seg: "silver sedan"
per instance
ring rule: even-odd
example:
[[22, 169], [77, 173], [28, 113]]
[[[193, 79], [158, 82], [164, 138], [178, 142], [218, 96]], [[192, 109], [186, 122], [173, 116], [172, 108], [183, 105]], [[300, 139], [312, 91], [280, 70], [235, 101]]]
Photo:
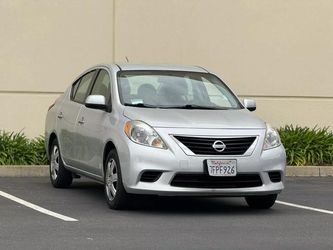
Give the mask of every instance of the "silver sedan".
[[285, 150], [275, 129], [251, 113], [256, 109], [255, 101], [248, 99], [240, 100], [221, 79], [204, 68], [191, 66], [110, 64], [95, 66], [82, 73], [50, 107], [47, 114], [45, 129], [46, 148], [50, 161], [50, 178], [54, 187], [60, 188], [69, 187], [74, 178], [82, 175], [96, 180], [104, 184], [107, 203], [110, 208], [117, 209], [125, 208], [131, 198], [130, 194], [148, 194], [170, 196], [243, 196], [250, 207], [261, 208], [269, 208], [274, 204], [278, 194], [283, 190], [286, 159]]

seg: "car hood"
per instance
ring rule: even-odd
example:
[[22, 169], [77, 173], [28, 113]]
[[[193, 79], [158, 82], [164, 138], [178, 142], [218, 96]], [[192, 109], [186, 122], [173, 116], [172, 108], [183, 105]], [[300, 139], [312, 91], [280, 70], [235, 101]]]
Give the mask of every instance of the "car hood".
[[127, 107], [124, 110], [124, 115], [131, 120], [141, 120], [153, 127], [192, 128], [221, 128], [244, 129], [259, 129], [266, 128], [265, 123], [254, 115], [245, 109], [237, 110], [199, 110], [177, 109], [161, 109], [149, 108]]

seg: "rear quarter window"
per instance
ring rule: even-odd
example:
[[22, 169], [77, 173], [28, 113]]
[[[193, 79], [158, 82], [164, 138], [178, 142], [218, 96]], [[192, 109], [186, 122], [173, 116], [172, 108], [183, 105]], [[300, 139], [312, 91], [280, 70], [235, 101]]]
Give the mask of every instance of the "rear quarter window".
[[[89, 90], [90, 85], [95, 74], [95, 71], [92, 71], [81, 77], [78, 83], [79, 84], [74, 85], [73, 87], [75, 91], [74, 93], [73, 100], [74, 101], [80, 103], [84, 103]], [[75, 86], [78, 85], [77, 87]], [[76, 91], [75, 89], [76, 87]]]
[[73, 100], [74, 97], [80, 82], [81, 78], [75, 82], [72, 86], [71, 91], [70, 99]]

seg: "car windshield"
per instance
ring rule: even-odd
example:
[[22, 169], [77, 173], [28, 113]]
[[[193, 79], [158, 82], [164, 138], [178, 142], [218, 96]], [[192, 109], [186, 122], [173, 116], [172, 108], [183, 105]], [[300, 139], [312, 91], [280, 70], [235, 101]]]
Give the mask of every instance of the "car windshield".
[[145, 108], [193, 109], [238, 109], [242, 108], [238, 100], [225, 84], [218, 78], [214, 75], [207, 73], [191, 72], [169, 71], [120, 71], [118, 74], [118, 86], [121, 103], [126, 106], [133, 106]]

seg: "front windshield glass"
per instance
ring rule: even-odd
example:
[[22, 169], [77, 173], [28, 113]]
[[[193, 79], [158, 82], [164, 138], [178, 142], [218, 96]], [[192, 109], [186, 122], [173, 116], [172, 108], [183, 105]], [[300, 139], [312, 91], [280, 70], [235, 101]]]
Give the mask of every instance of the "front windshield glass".
[[118, 86], [120, 98], [123, 105], [140, 107], [145, 108], [169, 108], [192, 109], [238, 109], [242, 108], [238, 100], [223, 82], [214, 75], [207, 73], [168, 71], [120, 71], [118, 74]]

